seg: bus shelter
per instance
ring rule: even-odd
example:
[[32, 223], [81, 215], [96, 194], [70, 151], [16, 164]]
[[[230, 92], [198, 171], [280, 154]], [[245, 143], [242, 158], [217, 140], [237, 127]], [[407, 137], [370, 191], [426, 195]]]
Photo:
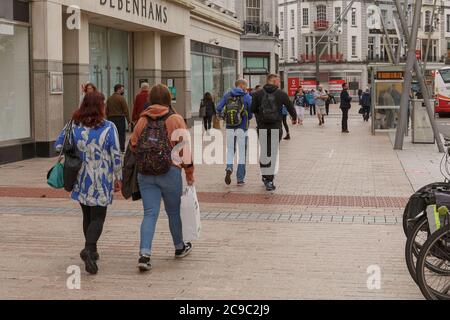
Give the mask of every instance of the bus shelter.
[[401, 94], [403, 90], [404, 69], [398, 66], [373, 66], [371, 72], [372, 88], [371, 92], [372, 108], [372, 134], [376, 134], [378, 132], [392, 132], [396, 130], [398, 124], [400, 107]]

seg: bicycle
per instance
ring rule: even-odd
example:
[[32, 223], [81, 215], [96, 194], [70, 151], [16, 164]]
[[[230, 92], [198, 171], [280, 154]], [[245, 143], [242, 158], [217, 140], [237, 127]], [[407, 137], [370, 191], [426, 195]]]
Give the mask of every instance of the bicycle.
[[[417, 282], [420, 289], [425, 298], [429, 300], [450, 300], [450, 224], [447, 224], [430, 236], [423, 246], [418, 259], [416, 268]], [[442, 272], [435, 272], [429, 268], [430, 264], [434, 266]]]

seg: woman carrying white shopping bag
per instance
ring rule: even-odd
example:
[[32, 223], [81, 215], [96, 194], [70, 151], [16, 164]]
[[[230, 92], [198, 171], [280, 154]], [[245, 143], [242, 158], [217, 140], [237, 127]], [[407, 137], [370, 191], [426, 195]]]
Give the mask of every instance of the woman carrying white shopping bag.
[[168, 88], [163, 85], [155, 85], [149, 93], [149, 108], [141, 114], [130, 141], [132, 149], [135, 153], [138, 173], [138, 182], [144, 206], [144, 217], [141, 227], [140, 255], [138, 265], [140, 271], [145, 272], [151, 269], [152, 242], [154, 236], [162, 198], [169, 220], [169, 226], [175, 248], [175, 258], [182, 258], [188, 255], [192, 249], [192, 243], [184, 241], [182, 223], [180, 214], [181, 200], [183, 193], [183, 185], [181, 171], [184, 169], [188, 186], [194, 186], [194, 169], [192, 161], [182, 161], [182, 159], [191, 159], [188, 148], [182, 148], [180, 154], [177, 155], [174, 148], [181, 142], [187, 142], [182, 138], [174, 140], [174, 132], [178, 134], [187, 133], [187, 128], [183, 118], [175, 112], [171, 106], [172, 97]]
[[183, 235], [185, 241], [193, 241], [198, 240], [200, 236], [201, 226], [201, 222], [199, 202], [198, 202], [196, 190], [194, 186], [187, 186], [184, 190], [183, 195], [181, 199], [181, 215]]

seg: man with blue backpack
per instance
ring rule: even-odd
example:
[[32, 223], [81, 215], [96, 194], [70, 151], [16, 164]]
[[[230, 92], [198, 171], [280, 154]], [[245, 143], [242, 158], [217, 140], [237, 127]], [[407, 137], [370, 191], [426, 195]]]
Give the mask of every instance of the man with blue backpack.
[[217, 113], [221, 115], [226, 124], [227, 148], [227, 163], [225, 181], [227, 185], [231, 185], [231, 176], [233, 172], [233, 166], [236, 149], [238, 150], [239, 154], [237, 174], [237, 183], [239, 187], [245, 185], [246, 167], [246, 160], [248, 145], [248, 136], [247, 134], [250, 122], [253, 117], [251, 110], [252, 99], [251, 95], [247, 93], [248, 82], [244, 79], [240, 79], [235, 82], [235, 88], [224, 95], [217, 107]]

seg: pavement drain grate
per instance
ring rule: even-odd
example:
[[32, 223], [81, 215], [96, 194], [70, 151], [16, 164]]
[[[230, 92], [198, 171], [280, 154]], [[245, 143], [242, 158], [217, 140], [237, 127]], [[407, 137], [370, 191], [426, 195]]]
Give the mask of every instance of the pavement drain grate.
[[[372, 216], [365, 214], [358, 215], [358, 214], [347, 215], [339, 214], [329, 214], [323, 215], [319, 214], [293, 213], [247, 213], [225, 212], [202, 212], [202, 220], [233, 221], [237, 220], [244, 221], [258, 221], [286, 223], [319, 223], [334, 224], [391, 225], [399, 225], [402, 221], [400, 216], [376, 214], [376, 216]], [[80, 215], [80, 209], [76, 208], [35, 207], [25, 207], [8, 206], [4, 207], [0, 207], [0, 215]], [[133, 217], [142, 215], [142, 210], [130, 209], [131, 210], [117, 209], [108, 209], [108, 215], [115, 216], [128, 216]], [[161, 215], [162, 219], [166, 219], [166, 215]]]

